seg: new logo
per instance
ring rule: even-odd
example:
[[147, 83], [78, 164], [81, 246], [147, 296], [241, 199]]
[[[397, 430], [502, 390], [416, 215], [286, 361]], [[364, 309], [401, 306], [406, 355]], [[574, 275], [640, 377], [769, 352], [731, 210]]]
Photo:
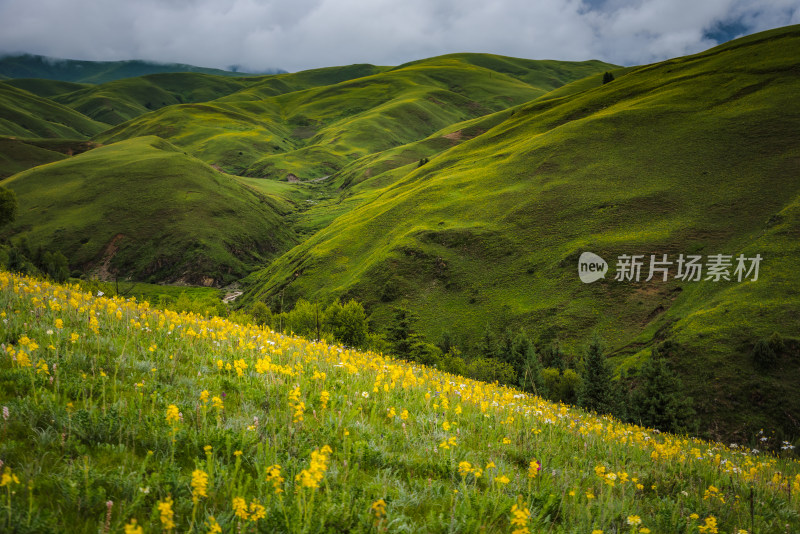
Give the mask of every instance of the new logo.
[[591, 283], [601, 278], [604, 278], [608, 270], [608, 264], [602, 257], [590, 252], [583, 252], [579, 258], [578, 269], [579, 277], [583, 283]]

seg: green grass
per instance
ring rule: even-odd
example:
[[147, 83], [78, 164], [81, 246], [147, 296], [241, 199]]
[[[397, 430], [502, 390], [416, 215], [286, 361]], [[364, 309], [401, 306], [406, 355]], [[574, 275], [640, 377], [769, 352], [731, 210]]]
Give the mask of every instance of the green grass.
[[36, 137], [86, 138], [107, 129], [107, 125], [95, 121], [78, 112], [60, 104], [6, 84], [0, 82], [0, 136]]
[[[332, 174], [358, 158], [421, 139], [451, 124], [510, 107], [544, 94], [554, 84], [565, 83], [611, 65], [560, 62], [560, 80], [548, 75], [539, 87], [487, 67], [453, 56], [392, 69], [363, 65], [271, 76], [246, 88], [199, 107], [173, 107], [126, 122], [96, 137], [100, 142], [111, 142], [143, 135], [158, 135], [169, 140], [197, 157], [235, 174], [283, 179], [290, 173], [304, 179], [313, 179]], [[543, 68], [536, 62], [494, 57], [493, 61], [505, 68], [507, 61], [526, 63], [517, 69], [523, 73]]]
[[39, 165], [61, 160], [68, 156], [60, 153], [30, 145], [20, 140], [9, 138], [0, 138], [0, 179], [5, 178], [17, 173]]
[[3, 82], [7, 85], [27, 91], [41, 97], [48, 98], [63, 94], [70, 93], [89, 87], [89, 84], [84, 84], [37, 78], [18, 78], [16, 79], [9, 79]]
[[184, 103], [206, 102], [236, 92], [250, 85], [247, 79], [231, 78], [195, 73], [169, 73], [122, 79], [97, 86], [89, 86], [67, 93], [57, 94], [53, 99], [78, 111], [93, 119], [107, 124], [116, 125], [144, 114], [164, 107]]
[[17, 194], [21, 205], [16, 221], [4, 230], [5, 235], [26, 236], [33, 247], [41, 245], [50, 250], [60, 250], [70, 259], [71, 267], [109, 276], [117, 271], [140, 280], [177, 281], [206, 285], [227, 283], [249, 272], [255, 265], [262, 264], [294, 240], [292, 231], [284, 226], [280, 217], [292, 207], [284, 197], [260, 193], [186, 155], [165, 141], [154, 137], [143, 137], [95, 149], [69, 159], [37, 167], [0, 182]]
[[80, 290], [0, 272], [0, 343], [0, 405], [4, 406], [0, 445], [4, 483], [0, 524], [7, 532], [61, 532], [66, 524], [74, 533], [122, 532], [127, 524], [149, 531], [206, 532], [217, 522], [221, 532], [508, 532], [526, 526], [531, 532], [573, 533], [602, 532], [741, 532], [780, 534], [800, 528], [797, 505], [800, 494], [800, 462], [769, 432], [750, 437], [760, 449], [777, 449], [779, 454], [759, 453], [745, 444], [729, 445], [652, 431], [491, 384], [477, 382], [371, 353], [363, 353], [193, 314], [179, 314], [122, 298], [98, 297]]
[[104, 281], [93, 279], [88, 280], [76, 279], [76, 284], [80, 289], [94, 295], [102, 294], [110, 298], [118, 297], [128, 299], [134, 299], [140, 302], [148, 302], [160, 308], [180, 312], [191, 312], [203, 315], [217, 315], [221, 312], [227, 312], [227, 307], [222, 300], [226, 295], [226, 291], [220, 288], [183, 285], [155, 284], [126, 280]]
[[[679, 346], [673, 364], [683, 373], [711, 435], [740, 435], [770, 424], [791, 435], [798, 433], [796, 422], [800, 404], [796, 389], [796, 348], [786, 352], [777, 368], [765, 374], [754, 370], [748, 355], [755, 341], [776, 331], [790, 340], [800, 337], [800, 324], [788, 318], [800, 312], [791, 258], [798, 254], [797, 242], [782, 237], [796, 235], [799, 227], [791, 209], [800, 193], [796, 170], [800, 155], [800, 117], [791, 111], [800, 86], [791, 74], [800, 45], [800, 30], [795, 26], [736, 41], [697, 55], [618, 72], [617, 80], [607, 84], [580, 82], [525, 104], [486, 132], [444, 150], [411, 143], [407, 159], [398, 161], [405, 147], [388, 151], [380, 188], [368, 189], [370, 155], [343, 170], [339, 184], [365, 184], [342, 192], [339, 200], [356, 206], [336, 215], [332, 222], [259, 273], [252, 275], [244, 301], [303, 298], [325, 301], [341, 297], [362, 299], [377, 326], [389, 324], [391, 307], [403, 304], [419, 313], [418, 329], [433, 340], [445, 329], [474, 344], [486, 324], [528, 329], [541, 349], [556, 337], [572, 354], [577, 354], [593, 331], [606, 339], [619, 366], [638, 360], [657, 342], [669, 339]], [[620, 254], [751, 254], [768, 249], [759, 282], [737, 283], [580, 283], [576, 272], [579, 253], [588, 249], [612, 261]], [[783, 211], [781, 232], [769, 231], [768, 221]], [[418, 169], [412, 160], [431, 151], [430, 162]], [[397, 288], [397, 297], [387, 302], [383, 295], [387, 284]], [[323, 221], [324, 210], [313, 215]]]
[[[673, 342], [672, 363], [686, 380], [710, 436], [739, 436], [766, 425], [796, 436], [800, 399], [794, 390], [800, 325], [791, 319], [800, 307], [791, 260], [796, 253], [799, 143], [795, 96], [800, 88], [793, 74], [800, 49], [797, 26], [745, 37], [703, 53], [646, 66], [623, 68], [599, 62], [536, 61], [479, 54], [452, 54], [393, 67], [357, 65], [251, 78], [221, 78], [200, 74], [153, 75], [55, 94], [67, 85], [17, 81], [31, 93], [0, 83], [0, 103], [17, 113], [0, 126], [10, 136], [87, 136], [72, 123], [87, 120], [93, 141], [109, 146], [17, 174], [4, 183], [19, 193], [22, 215], [5, 236], [28, 235], [34, 242], [64, 248], [75, 269], [96, 272], [107, 246], [118, 233], [127, 236], [111, 265], [145, 280], [209, 280], [221, 284], [264, 266], [248, 278], [243, 307], [257, 301], [356, 298], [366, 303], [374, 328], [386, 329], [394, 306], [407, 305], [419, 313], [418, 329], [432, 340], [448, 329], [471, 350], [485, 326], [528, 330], [540, 349], [556, 339], [574, 357], [594, 331], [606, 340], [618, 369], [638, 366], [657, 342]], [[622, 253], [727, 254], [768, 250], [758, 283], [578, 283], [576, 259], [586, 249], [612, 260]], [[775, 369], [755, 371], [748, 356], [754, 342], [776, 331], [789, 340]], [[27, 139], [7, 145], [6, 175], [56, 156], [35, 149], [48, 147]], [[56, 99], [109, 122], [123, 121], [110, 129], [52, 101]], [[181, 200], [175, 208], [175, 191], [200, 191]], [[617, 79], [602, 86], [602, 72], [612, 71]], [[137, 201], [140, 192], [153, 190], [147, 201]], [[306, 183], [286, 183], [290, 172]], [[165, 168], [175, 171], [158, 181]]]
[[6, 138], [0, 137], [0, 179], [5, 178], [36, 166], [59, 161], [68, 157], [79, 154], [96, 147], [94, 143], [83, 140], [36, 138]]

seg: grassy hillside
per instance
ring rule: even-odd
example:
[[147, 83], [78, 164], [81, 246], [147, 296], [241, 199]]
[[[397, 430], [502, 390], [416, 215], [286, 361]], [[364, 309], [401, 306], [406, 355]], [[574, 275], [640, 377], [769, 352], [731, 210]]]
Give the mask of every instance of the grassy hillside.
[[41, 138], [26, 138], [0, 137], [0, 179], [5, 178], [22, 171], [41, 165], [61, 160], [87, 151], [96, 148], [96, 144], [85, 140]]
[[61, 160], [67, 158], [67, 156], [58, 152], [37, 147], [16, 139], [10, 138], [0, 138], [0, 179], [5, 178], [14, 174], [36, 166]]
[[107, 124], [116, 125], [154, 110], [181, 103], [205, 102], [240, 90], [249, 84], [243, 79], [231, 78], [194, 73], [173, 73], [146, 76], [115, 81], [96, 86], [85, 87], [73, 92], [60, 94], [54, 97], [55, 101], [66, 105], [93, 119]]
[[67, 107], [4, 83], [0, 83], [0, 135], [6, 136], [37, 137], [86, 138], [107, 129], [107, 125], [95, 121]]
[[121, 79], [160, 73], [188, 72], [210, 74], [221, 76], [242, 76], [242, 73], [198, 67], [184, 64], [166, 63], [158, 63], [138, 60], [118, 61], [87, 61], [64, 59], [27, 54], [23, 55], [0, 57], [0, 74], [8, 78], [35, 78], [70, 82], [99, 84]]
[[50, 250], [60, 250], [69, 258], [73, 269], [83, 269], [105, 277], [113, 277], [117, 271], [140, 280], [175, 281], [207, 285], [226, 283], [244, 275], [256, 265], [264, 263], [294, 240], [292, 231], [283, 224], [281, 215], [290, 209], [288, 202], [279, 197], [262, 194], [186, 155], [168, 143], [155, 137], [144, 137], [99, 148], [69, 159], [31, 169], [0, 182], [0, 186], [9, 188], [17, 194], [20, 206], [16, 222], [3, 229], [5, 235], [26, 236], [33, 247], [41, 245]]
[[41, 97], [48, 98], [62, 94], [69, 93], [83, 89], [91, 85], [84, 84], [37, 78], [20, 78], [18, 79], [6, 79], [3, 83], [29, 92]]
[[[433, 341], [448, 330], [467, 351], [474, 350], [483, 328], [528, 330], [541, 350], [556, 341], [575, 358], [593, 332], [605, 339], [618, 370], [637, 370], [655, 345], [667, 342], [671, 364], [684, 376], [709, 436], [741, 436], [770, 425], [788, 435], [800, 435], [800, 397], [794, 387], [800, 377], [800, 323], [793, 319], [800, 307], [792, 259], [796, 254], [800, 116], [796, 113], [798, 26], [746, 37], [697, 55], [640, 67], [621, 68], [596, 61], [578, 62], [535, 61], [480, 54], [453, 54], [391, 67], [357, 65], [250, 78], [225, 78], [194, 73], [156, 74], [88, 87], [47, 81], [0, 82], [0, 135], [23, 137], [0, 142], [2, 172], [7, 175], [44, 163], [4, 182], [18, 193], [22, 209], [18, 222], [3, 233], [64, 250], [75, 268], [110, 276], [116, 271], [142, 279], [223, 284], [263, 266], [249, 278], [242, 304], [313, 299], [355, 298], [365, 303], [376, 329], [386, 329], [396, 306], [407, 306], [419, 315], [415, 328]], [[623, 254], [720, 255], [764, 257], [758, 281], [614, 282], [616, 258]], [[586, 250], [602, 255], [612, 265], [609, 278], [584, 286], [576, 276], [578, 257]], [[58, 161], [71, 141], [56, 149], [29, 137], [87, 138], [109, 146]], [[775, 333], [785, 339], [770, 367], [755, 368], [751, 354], [757, 341]], [[602, 72], [611, 70], [617, 79], [603, 86]], [[291, 174], [303, 184], [286, 183]]]
[[560, 78], [554, 78], [552, 65], [539, 66], [538, 62], [492, 57], [486, 61], [506, 68], [506, 62], [519, 62], [517, 75], [542, 69], [550, 73], [542, 87], [533, 86], [515, 77], [475, 64], [480, 54], [437, 58], [394, 69], [362, 65], [275, 76], [203, 106], [172, 108], [127, 122], [96, 137], [100, 142], [112, 142], [147, 134], [163, 136], [197, 157], [235, 174], [283, 179], [290, 173], [306, 180], [331, 175], [359, 157], [421, 139], [450, 124], [479, 116], [530, 100], [545, 93], [553, 84], [570, 82], [581, 76], [612, 67], [599, 62], [581, 63], [560, 62]]
[[252, 100], [258, 100], [296, 91], [335, 84], [380, 73], [390, 68], [364, 64], [353, 64], [353, 65], [313, 69], [292, 73], [287, 73], [269, 76], [262, 79], [248, 88], [231, 95], [218, 99], [222, 101], [229, 101], [234, 102]]
[[99, 298], [80, 290], [0, 273], [0, 303], [4, 324], [0, 362], [0, 403], [4, 408], [0, 446], [3, 482], [7, 489], [1, 523], [9, 532], [60, 532], [66, 524], [77, 533], [143, 528], [143, 532], [487, 532], [724, 532], [776, 534], [800, 530], [797, 506], [800, 489], [800, 466], [792, 450], [764, 434], [758, 448], [776, 447], [781, 457], [738, 445], [726, 445], [651, 431], [548, 402], [517, 391], [465, 379], [385, 357], [312, 342], [218, 319], [161, 311], [134, 300]]
[[[557, 338], [573, 354], [594, 331], [607, 340], [619, 367], [637, 367], [657, 341], [674, 342], [673, 362], [687, 378], [703, 421], [721, 425], [709, 432], [731, 435], [774, 424], [792, 435], [800, 432], [800, 397], [797, 392], [800, 323], [793, 319], [800, 310], [793, 259], [798, 253], [795, 207], [800, 188], [796, 178], [800, 159], [800, 119], [794, 103], [800, 87], [793, 73], [800, 48], [800, 28], [795, 26], [748, 37], [696, 55], [623, 71], [613, 83], [568, 89], [560, 96], [535, 100], [489, 130], [440, 153], [424, 166], [399, 166], [383, 188], [376, 189], [318, 233], [251, 278], [246, 300], [301, 297], [325, 300], [343, 296], [362, 299], [372, 311], [375, 324], [387, 325], [392, 307], [404, 304], [419, 313], [418, 329], [434, 340], [446, 328], [473, 344], [486, 324], [530, 330], [542, 348]], [[701, 254], [760, 254], [765, 258], [758, 282], [614, 282], [615, 259], [622, 254]], [[754, 369], [749, 355], [756, 341], [776, 331], [789, 340], [773, 369], [763, 373]], [[587, 249], [610, 261], [612, 278], [584, 286], [577, 277], [577, 258]], [[366, 179], [367, 167], [342, 182], [356, 184]], [[779, 406], [769, 401], [775, 394], [783, 400]]]

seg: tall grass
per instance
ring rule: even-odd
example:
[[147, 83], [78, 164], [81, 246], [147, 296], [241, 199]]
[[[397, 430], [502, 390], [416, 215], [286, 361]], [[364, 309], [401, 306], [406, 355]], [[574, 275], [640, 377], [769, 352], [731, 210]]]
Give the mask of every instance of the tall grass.
[[0, 276], [2, 350], [0, 376], [2, 486], [0, 524], [8, 532], [383, 532], [759, 532], [791, 532], [799, 530], [800, 466], [787, 449], [779, 456], [628, 425], [495, 385], [477, 382], [378, 355], [286, 336], [216, 318], [152, 309], [146, 302], [107, 297], [3, 272]]

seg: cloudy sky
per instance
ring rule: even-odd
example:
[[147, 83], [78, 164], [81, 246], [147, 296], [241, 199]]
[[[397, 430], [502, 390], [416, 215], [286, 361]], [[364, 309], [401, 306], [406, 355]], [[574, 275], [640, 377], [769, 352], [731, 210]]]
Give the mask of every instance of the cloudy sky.
[[395, 65], [411, 60], [454, 52], [484, 52], [536, 59], [586, 60], [599, 59], [623, 65], [641, 64], [704, 50], [730, 38], [776, 27], [800, 23], [800, 2], [794, 0], [291, 0], [0, 0], [0, 54], [25, 52], [65, 58], [95, 60], [144, 59], [221, 68], [237, 65], [250, 72], [279, 67], [291, 71], [326, 66], [359, 63]]

